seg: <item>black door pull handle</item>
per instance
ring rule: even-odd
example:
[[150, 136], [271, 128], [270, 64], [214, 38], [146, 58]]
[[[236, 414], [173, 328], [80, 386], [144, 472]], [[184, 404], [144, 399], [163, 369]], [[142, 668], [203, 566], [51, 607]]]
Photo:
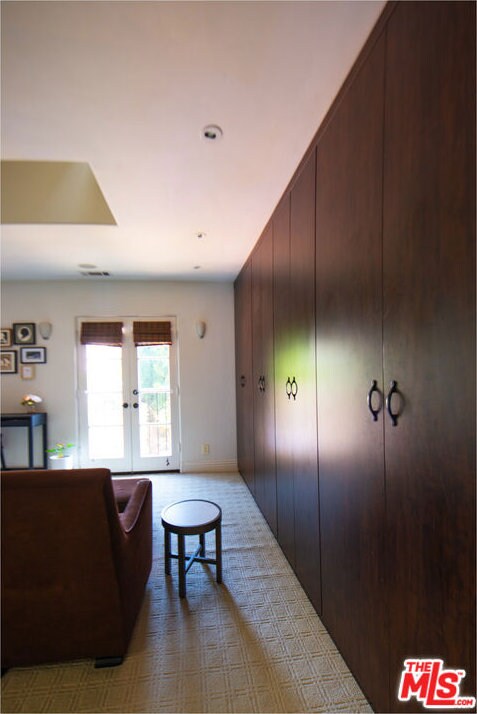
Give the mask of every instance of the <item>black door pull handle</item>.
[[125, 401], [122, 405], [124, 409], [128, 408], [129, 406], [130, 405], [126, 402]]
[[286, 384], [286, 394], [289, 400], [292, 394], [292, 384], [290, 379], [288, 376]]
[[246, 379], [245, 375], [241, 375], [240, 380], [240, 385], [241, 387], [245, 387], [246, 385]]
[[293, 397], [294, 400], [296, 400], [296, 398], [298, 391], [298, 385], [294, 376], [291, 382], [291, 393]]
[[392, 380], [390, 386], [390, 390], [386, 398], [386, 408], [390, 417], [392, 422], [392, 426], [397, 426], [398, 422], [398, 418], [401, 414], [401, 411], [394, 412], [392, 408], [392, 399], [393, 395], [397, 395], [401, 396], [399, 391], [397, 382], [394, 380]]
[[[379, 389], [377, 385], [377, 381], [372, 379], [372, 384], [370, 389], [367, 395], [367, 403], [369, 410], [372, 415], [374, 422], [378, 421], [378, 415], [381, 410], [382, 406], [381, 399], [381, 394]], [[378, 408], [376, 409], [373, 408], [372, 399], [374, 393], [378, 394], [380, 398]]]

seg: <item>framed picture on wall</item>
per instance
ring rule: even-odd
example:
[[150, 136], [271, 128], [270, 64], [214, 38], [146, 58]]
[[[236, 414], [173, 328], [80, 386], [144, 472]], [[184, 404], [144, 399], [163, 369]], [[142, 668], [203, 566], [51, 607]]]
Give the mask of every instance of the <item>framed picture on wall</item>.
[[34, 323], [13, 323], [13, 338], [14, 344], [19, 345], [34, 345], [36, 341], [36, 329]]
[[20, 369], [21, 378], [25, 380], [29, 380], [34, 379], [35, 373], [35, 368], [33, 364], [21, 364]]
[[0, 347], [8, 347], [12, 345], [12, 329], [10, 328], [1, 328], [0, 331]]
[[17, 350], [2, 350], [0, 353], [0, 373], [9, 374], [13, 374], [17, 373]]
[[20, 359], [22, 364], [46, 363], [46, 347], [22, 347], [20, 351]]

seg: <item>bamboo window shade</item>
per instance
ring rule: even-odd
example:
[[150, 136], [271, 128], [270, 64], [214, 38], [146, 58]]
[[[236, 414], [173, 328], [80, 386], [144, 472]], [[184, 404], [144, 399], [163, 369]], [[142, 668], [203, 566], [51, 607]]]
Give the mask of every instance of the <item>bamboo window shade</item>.
[[171, 323], [168, 321], [135, 321], [133, 324], [133, 338], [136, 346], [167, 345], [172, 345], [172, 336]]
[[123, 342], [122, 322], [117, 321], [113, 322], [82, 322], [80, 340], [81, 344], [86, 345], [122, 346]]

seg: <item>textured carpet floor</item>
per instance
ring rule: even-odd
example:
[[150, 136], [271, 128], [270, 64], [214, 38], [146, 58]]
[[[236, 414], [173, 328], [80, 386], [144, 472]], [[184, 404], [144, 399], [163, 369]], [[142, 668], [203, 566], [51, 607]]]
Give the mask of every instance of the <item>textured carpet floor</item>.
[[[91, 660], [10, 670], [2, 678], [2, 712], [214, 712], [368, 712], [372, 711], [298, 582], [240, 476], [235, 474], [174, 474], [154, 476], [154, 564], [127, 658], [121, 667], [95, 671]], [[223, 511], [223, 585], [215, 583], [215, 566], [195, 563], [187, 575], [187, 600], [178, 598], [177, 564], [173, 560], [171, 577], [164, 576], [163, 536], [159, 515], [164, 505], [182, 498], [204, 498], [218, 502]], [[209, 553], [214, 552], [214, 538], [212, 533], [206, 537]], [[191, 551], [196, 539], [186, 539]]]

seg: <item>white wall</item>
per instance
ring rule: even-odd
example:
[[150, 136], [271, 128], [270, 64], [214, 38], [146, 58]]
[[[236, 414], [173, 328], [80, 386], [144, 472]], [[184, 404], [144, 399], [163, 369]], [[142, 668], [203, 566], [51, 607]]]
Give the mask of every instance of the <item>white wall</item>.
[[[35, 364], [35, 380], [22, 380], [20, 375], [2, 375], [2, 412], [23, 412], [20, 402], [22, 395], [29, 392], [40, 395], [43, 399], [42, 410], [48, 412], [49, 443], [68, 440], [78, 443], [78, 414], [76, 398], [76, 317], [152, 316], [177, 316], [179, 356], [180, 410], [182, 454], [181, 467], [183, 471], [206, 470], [236, 470], [236, 443], [233, 285], [229, 283], [94, 281], [86, 279], [72, 282], [7, 282], [2, 284], [1, 328], [11, 327], [14, 322], [31, 322], [50, 321], [53, 326], [52, 337], [46, 342], [37, 333], [37, 344], [47, 348], [47, 364]], [[8, 465], [21, 465], [17, 455], [21, 445], [26, 439], [22, 429], [4, 429], [5, 451]], [[194, 326], [198, 318], [207, 322], [207, 331], [204, 339], [198, 340]], [[202, 442], [210, 445], [209, 455], [201, 455]]]

